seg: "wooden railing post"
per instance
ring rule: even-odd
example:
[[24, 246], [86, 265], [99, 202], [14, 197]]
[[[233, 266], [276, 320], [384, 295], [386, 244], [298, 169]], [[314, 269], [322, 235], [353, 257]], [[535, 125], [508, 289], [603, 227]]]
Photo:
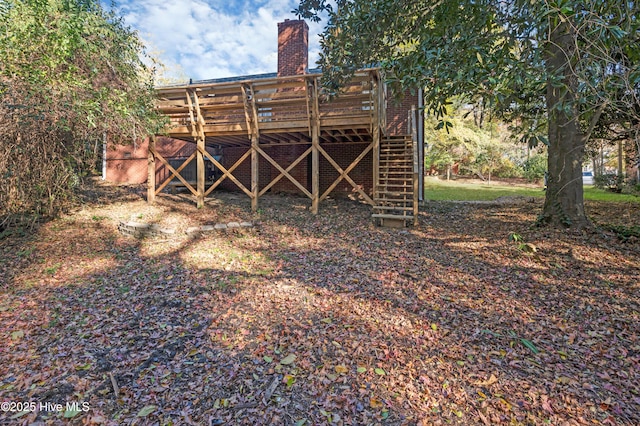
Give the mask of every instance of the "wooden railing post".
[[155, 202], [156, 192], [156, 166], [155, 159], [156, 143], [156, 139], [155, 135], [149, 136], [148, 153], [148, 168], [147, 191], [147, 200], [149, 204], [153, 204]]

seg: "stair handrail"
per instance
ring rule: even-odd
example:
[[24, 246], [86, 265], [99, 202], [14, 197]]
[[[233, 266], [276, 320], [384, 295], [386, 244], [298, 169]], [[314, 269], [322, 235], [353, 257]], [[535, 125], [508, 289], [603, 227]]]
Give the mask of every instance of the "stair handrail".
[[419, 176], [420, 170], [418, 146], [418, 133], [417, 118], [418, 116], [415, 104], [411, 109], [411, 114], [410, 118], [411, 126], [412, 151], [413, 157], [413, 177], [412, 181], [413, 185], [413, 223], [416, 227], [418, 223], [418, 215], [419, 207], [418, 209], [419, 197]]

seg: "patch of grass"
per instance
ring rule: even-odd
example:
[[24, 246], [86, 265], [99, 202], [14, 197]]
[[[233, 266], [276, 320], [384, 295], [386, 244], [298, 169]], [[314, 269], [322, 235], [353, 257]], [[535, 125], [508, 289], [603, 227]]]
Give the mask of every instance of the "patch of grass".
[[600, 189], [593, 186], [584, 186], [584, 199], [592, 201], [615, 202], [631, 202], [640, 203], [640, 197], [632, 194], [627, 194], [615, 193], [604, 189]]
[[22, 250], [17, 252], [17, 255], [22, 258], [24, 258], [28, 257], [34, 252], [34, 248], [32, 247]]
[[544, 197], [544, 191], [540, 188], [511, 185], [490, 184], [482, 182], [470, 182], [448, 181], [430, 177], [425, 180], [425, 197], [427, 200], [440, 201], [492, 201], [500, 197], [509, 196]]
[[54, 275], [61, 266], [61, 264], [60, 263], [56, 263], [56, 264], [50, 267], [48, 267], [44, 269], [44, 273], [50, 275]]
[[[484, 182], [454, 181], [448, 181], [432, 177], [425, 178], [425, 199], [435, 201], [492, 201], [504, 196], [520, 196], [544, 198], [545, 194], [541, 187], [531, 187], [516, 185], [490, 184]], [[630, 194], [621, 194], [589, 186], [584, 186], [584, 199], [591, 201], [616, 202], [631, 202], [640, 203], [640, 197]]]

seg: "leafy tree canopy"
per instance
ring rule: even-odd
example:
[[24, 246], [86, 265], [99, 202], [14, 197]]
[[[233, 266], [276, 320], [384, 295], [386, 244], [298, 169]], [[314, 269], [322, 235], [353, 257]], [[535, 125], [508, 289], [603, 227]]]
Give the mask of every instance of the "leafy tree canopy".
[[605, 112], [628, 125], [637, 125], [640, 114], [639, 94], [640, 90], [639, 7], [636, 1], [604, 0], [573, 1], [569, 0], [418, 0], [414, 1], [394, 0], [302, 0], [295, 11], [299, 16], [316, 20], [323, 15], [329, 16], [321, 41], [323, 53], [320, 59], [326, 86], [336, 91], [355, 69], [376, 63], [386, 70], [390, 83], [401, 88], [423, 88], [427, 110], [442, 119], [446, 113], [448, 100], [457, 95], [481, 100], [497, 113], [522, 123], [521, 130], [539, 133], [541, 126], [546, 127], [546, 138], [529, 134], [529, 141], [543, 141], [549, 145], [549, 188], [540, 221], [558, 224], [582, 226], [588, 224], [584, 211], [580, 168], [586, 142]]
[[0, 5], [0, 177], [0, 222], [15, 214], [54, 214], [72, 194], [80, 179], [95, 162], [97, 150], [106, 135], [114, 142], [130, 142], [158, 130], [163, 123], [154, 112], [153, 72], [141, 60], [144, 49], [136, 33], [126, 26], [118, 16], [103, 9], [98, 0], [1, 0]]

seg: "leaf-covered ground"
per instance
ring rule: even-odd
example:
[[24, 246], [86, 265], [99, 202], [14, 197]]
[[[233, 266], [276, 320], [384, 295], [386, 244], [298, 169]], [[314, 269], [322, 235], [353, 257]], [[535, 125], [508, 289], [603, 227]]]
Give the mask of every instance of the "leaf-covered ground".
[[[419, 227], [398, 230], [373, 227], [369, 207], [347, 200], [328, 200], [315, 218], [307, 210], [308, 200], [292, 197], [266, 196], [257, 215], [250, 213], [246, 197], [224, 194], [200, 210], [182, 197], [161, 197], [156, 206], [147, 206], [140, 196], [112, 189], [83, 209], [45, 225], [33, 236], [0, 240], [0, 402], [32, 402], [38, 404], [37, 411], [0, 411], [0, 424], [173, 424], [214, 425], [299, 424], [390, 425], [474, 424], [485, 425], [640, 424], [640, 244], [634, 235], [624, 241], [607, 231], [571, 232], [532, 228], [541, 202], [493, 205], [429, 202], [421, 213]], [[597, 224], [640, 225], [639, 204], [589, 204], [588, 212]], [[119, 234], [117, 223], [132, 219], [182, 230], [169, 239], [133, 239]], [[260, 220], [258, 227], [221, 231], [193, 238], [182, 233], [187, 227], [233, 221]], [[512, 231], [524, 241], [509, 240]]]

